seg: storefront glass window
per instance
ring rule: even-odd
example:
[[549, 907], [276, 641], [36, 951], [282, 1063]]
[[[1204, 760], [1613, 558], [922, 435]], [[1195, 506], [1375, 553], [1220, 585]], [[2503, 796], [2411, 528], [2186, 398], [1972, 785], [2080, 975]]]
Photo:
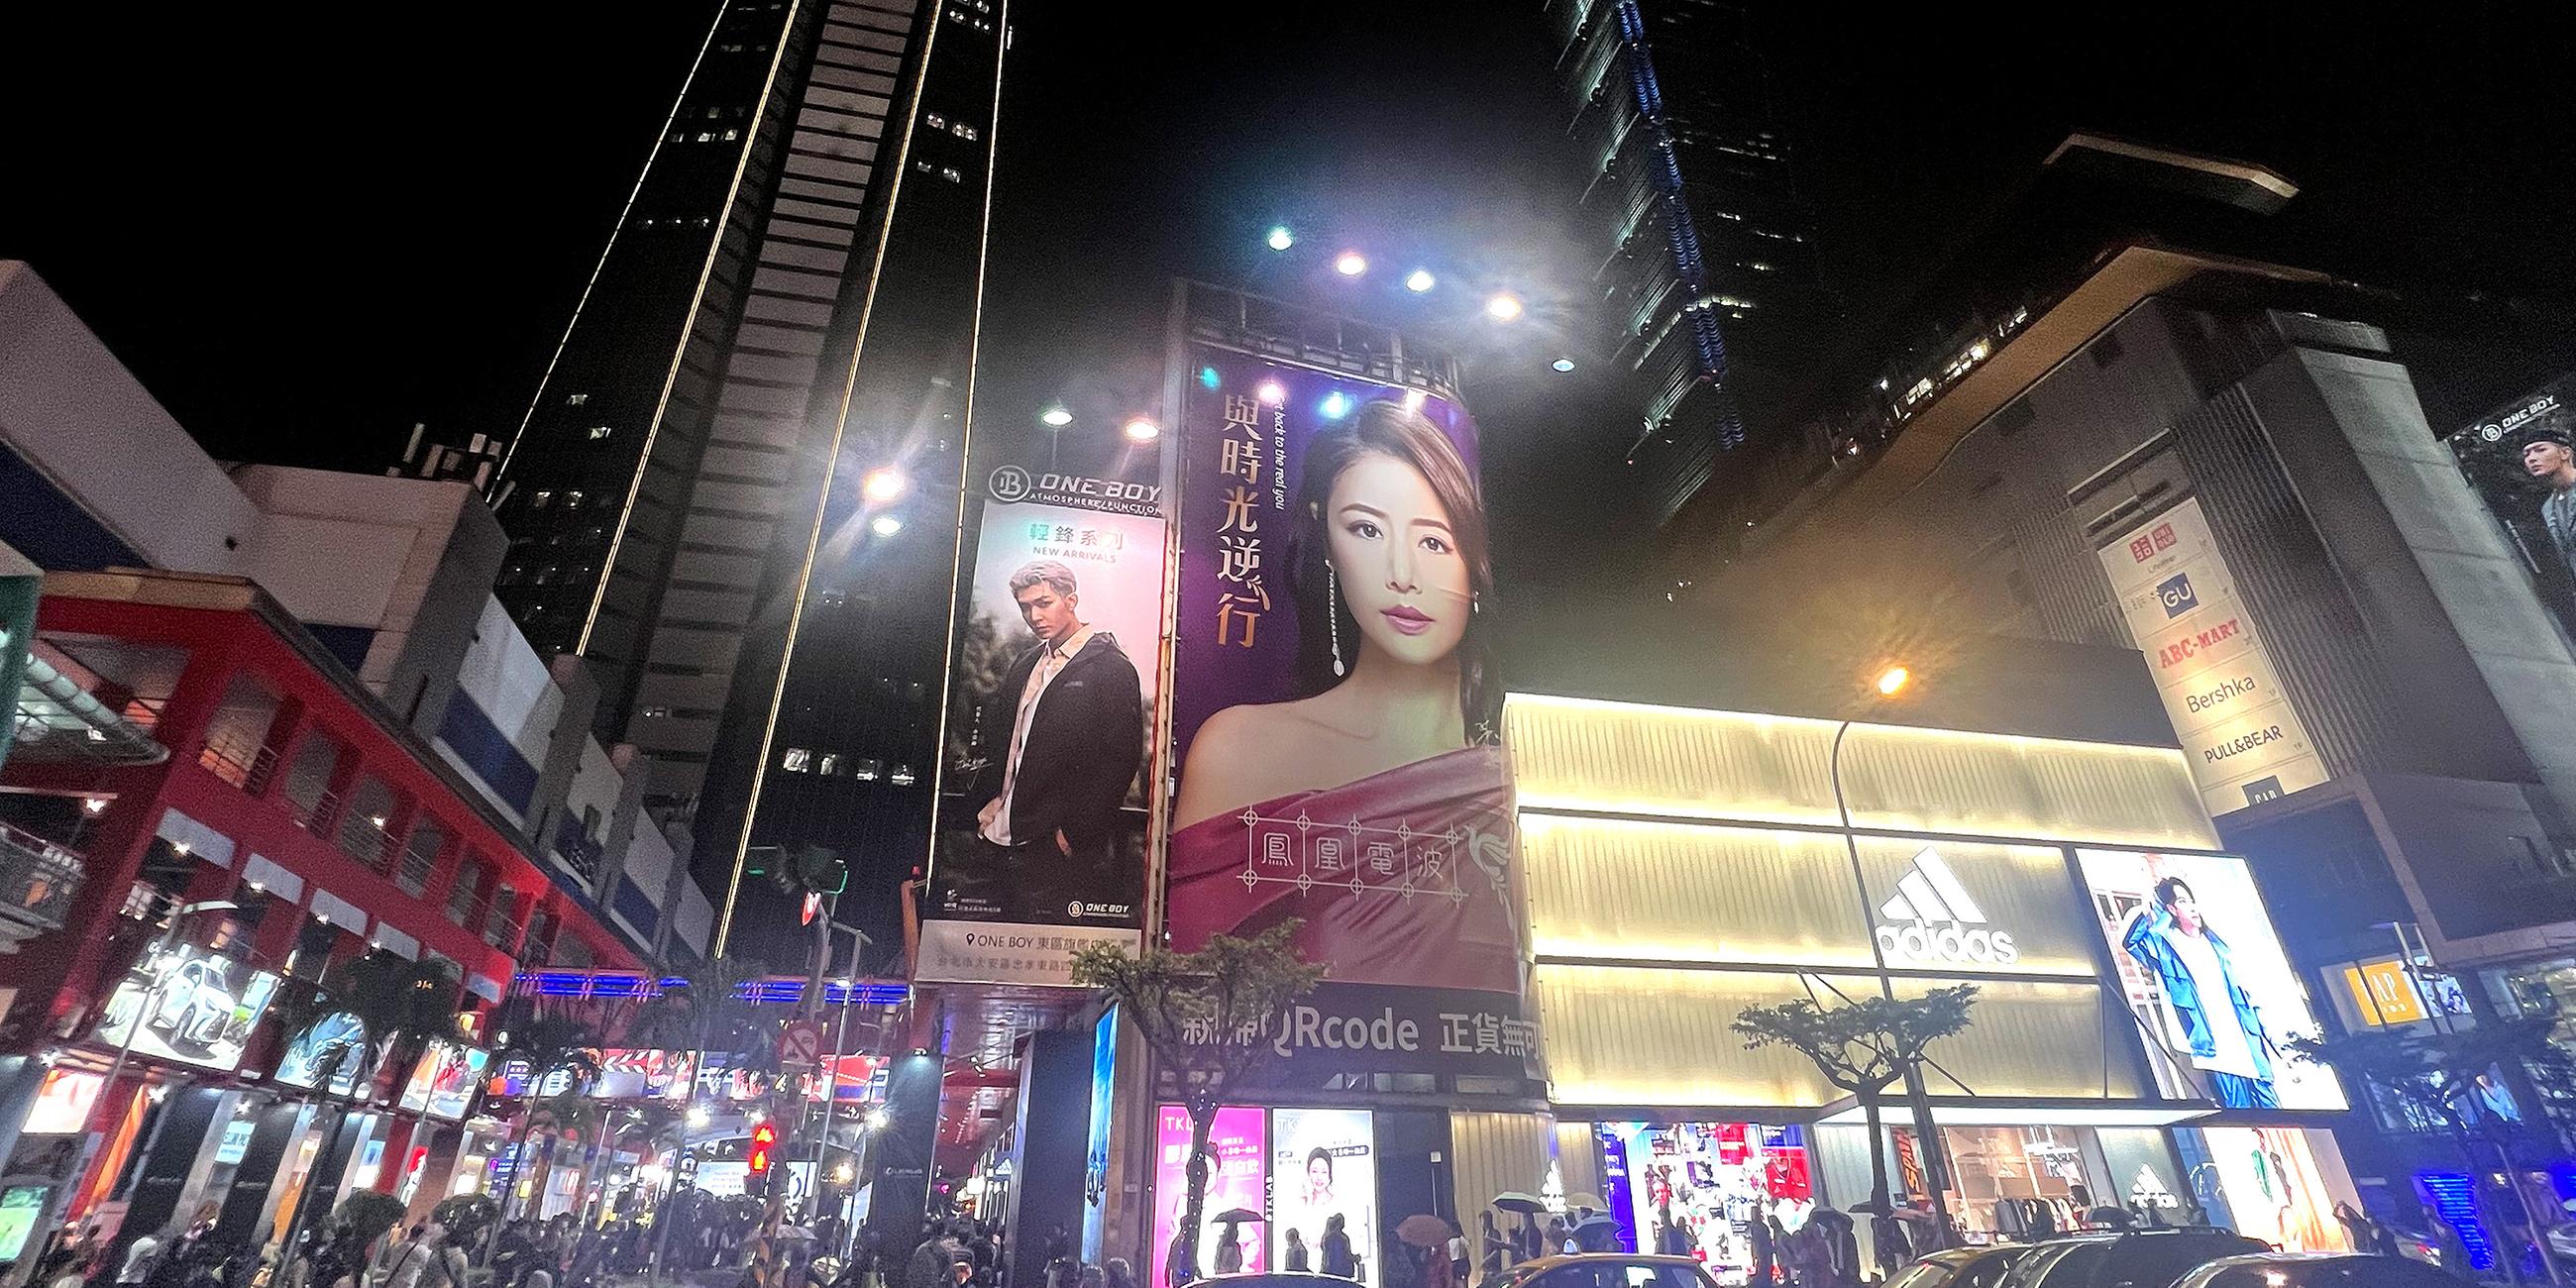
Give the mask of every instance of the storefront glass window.
[[1804, 1127], [1735, 1123], [1686, 1123], [1659, 1127], [1639, 1123], [1604, 1123], [1598, 1128], [1605, 1158], [1606, 1199], [1627, 1247], [1639, 1252], [1694, 1256], [1724, 1285], [1745, 1284], [1752, 1264], [1750, 1233], [1752, 1222], [1777, 1218], [1784, 1232], [1802, 1228], [1815, 1203], [1811, 1165]]
[[1975, 1242], [1998, 1238], [2035, 1239], [2082, 1225], [2084, 1210], [2105, 1201], [2108, 1168], [2090, 1129], [2055, 1126], [1942, 1128], [1953, 1167], [1954, 1217], [1959, 1218]]

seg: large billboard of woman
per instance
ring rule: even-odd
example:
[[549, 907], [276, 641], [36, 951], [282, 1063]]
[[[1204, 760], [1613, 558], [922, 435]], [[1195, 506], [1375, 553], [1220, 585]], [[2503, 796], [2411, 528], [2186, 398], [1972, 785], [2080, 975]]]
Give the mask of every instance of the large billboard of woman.
[[1464, 1057], [1496, 1054], [1495, 1032], [1525, 1038], [1517, 1016], [1518, 952], [1507, 887], [1511, 811], [1495, 720], [1502, 694], [1485, 646], [1492, 575], [1472, 420], [1452, 400], [1237, 353], [1197, 351], [1178, 466], [1182, 536], [1176, 607], [1172, 736], [1181, 773], [1169, 826], [1168, 923], [1175, 947], [1193, 949], [1215, 934], [1250, 934], [1293, 917], [1305, 955], [1329, 968], [1319, 1006], [1372, 1014], [1386, 1004], [1419, 1023], [1423, 1045]]

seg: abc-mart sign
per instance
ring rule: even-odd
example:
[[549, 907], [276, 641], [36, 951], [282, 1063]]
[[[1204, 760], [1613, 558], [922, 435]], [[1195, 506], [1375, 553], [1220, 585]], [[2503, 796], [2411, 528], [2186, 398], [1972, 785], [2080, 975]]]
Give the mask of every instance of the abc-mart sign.
[[1881, 904], [1875, 934], [1880, 954], [1890, 966], [2009, 966], [2021, 957], [2011, 932], [1990, 927], [1985, 912], [1935, 847], [1927, 846], [1912, 859], [1893, 896]]

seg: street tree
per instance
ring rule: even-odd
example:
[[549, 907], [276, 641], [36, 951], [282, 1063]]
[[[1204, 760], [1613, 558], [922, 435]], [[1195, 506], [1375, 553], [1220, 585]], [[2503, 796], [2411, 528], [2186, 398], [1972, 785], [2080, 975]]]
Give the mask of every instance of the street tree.
[[[2553, 1039], [2558, 1016], [2531, 1015], [2421, 1031], [2378, 1029], [2291, 1037], [2283, 1044], [2301, 1061], [2331, 1068], [2348, 1080], [2363, 1080], [2399, 1104], [2410, 1120], [2439, 1126], [2458, 1146], [2464, 1167], [2473, 1175], [2496, 1165], [2509, 1177], [2522, 1169], [2512, 1156], [2514, 1129], [2507, 1117], [2482, 1104], [2482, 1090], [2502, 1070], [2521, 1068], [2536, 1082], [2555, 1088], [2576, 1088], [2576, 1062]], [[2508, 1187], [2519, 1212], [2491, 1214], [2508, 1219], [2488, 1222], [2491, 1229], [2517, 1224], [2532, 1231], [2541, 1229], [2521, 1186]], [[2521, 1282], [2516, 1257], [2498, 1256], [2510, 1281]], [[2543, 1260], [2553, 1282], [2559, 1277]], [[2472, 1202], [2484, 1207], [2473, 1188]]]
[[1750, 1050], [1783, 1045], [1808, 1058], [1832, 1085], [1851, 1093], [1863, 1109], [1871, 1155], [1871, 1208], [1882, 1217], [1892, 1210], [1881, 1120], [1881, 1104], [1887, 1091], [1920, 1066], [1930, 1043], [1965, 1031], [1978, 989], [1973, 984], [1933, 988], [1917, 999], [1868, 996], [1829, 1008], [1810, 998], [1743, 1010], [1731, 1026]]
[[555, 1095], [584, 1096], [601, 1072], [597, 1052], [602, 1040], [596, 1028], [574, 1016], [538, 1004], [533, 998], [514, 998], [504, 1003], [495, 1016], [496, 1041], [490, 1067], [505, 1072], [516, 1066], [524, 1068], [526, 1080], [521, 1111], [512, 1138], [512, 1185], [501, 1214], [505, 1220], [516, 1203], [510, 1201], [524, 1172], [526, 1137], [538, 1119], [541, 1102], [548, 1100], [547, 1083], [559, 1080], [564, 1089]]
[[1303, 961], [1293, 942], [1301, 923], [1291, 919], [1247, 939], [1218, 934], [1198, 951], [1183, 953], [1154, 945], [1131, 957], [1121, 945], [1102, 941], [1078, 950], [1072, 961], [1073, 982], [1101, 989], [1134, 1026], [1161, 1067], [1170, 1072], [1193, 1124], [1185, 1204], [1174, 1248], [1167, 1251], [1168, 1264], [1181, 1264], [1196, 1278], [1199, 1239], [1212, 1164], [1210, 1141], [1216, 1115], [1226, 1095], [1275, 1057], [1266, 1032], [1290, 1003], [1310, 992], [1324, 978], [1325, 967]]

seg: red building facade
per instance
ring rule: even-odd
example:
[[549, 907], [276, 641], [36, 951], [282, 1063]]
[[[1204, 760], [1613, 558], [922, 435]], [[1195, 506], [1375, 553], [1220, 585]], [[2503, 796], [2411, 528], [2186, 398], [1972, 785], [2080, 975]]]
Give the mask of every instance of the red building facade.
[[[13, 827], [79, 855], [86, 872], [57, 929], [0, 959], [0, 1153], [17, 1183], [48, 1172], [69, 1184], [44, 1225], [145, 1211], [143, 1158], [187, 1147], [170, 1126], [187, 1095], [225, 1095], [225, 1112], [255, 1118], [299, 1101], [303, 1114], [270, 1151], [252, 1129], [246, 1159], [222, 1123], [191, 1122], [200, 1149], [232, 1155], [230, 1189], [261, 1181], [263, 1202], [207, 1193], [209, 1167], [199, 1159], [176, 1184], [193, 1209], [213, 1205], [240, 1235], [282, 1229], [294, 1193], [362, 1183], [392, 1192], [425, 1154], [456, 1154], [455, 1128], [434, 1143], [421, 1114], [399, 1105], [406, 1069], [380, 1069], [338, 1105], [342, 1144], [287, 1146], [321, 1130], [308, 1093], [269, 1092], [287, 1038], [273, 1017], [243, 1038], [234, 1068], [214, 1070], [100, 1038], [112, 997], [153, 941], [225, 957], [241, 971], [320, 981], [332, 965], [379, 949], [452, 965], [470, 1032], [520, 968], [562, 959], [628, 969], [642, 964], [636, 949], [449, 764], [256, 587], [239, 579], [123, 572], [52, 575], [40, 606], [36, 654], [169, 750], [159, 764], [104, 764], [59, 757], [7, 764], [0, 797]], [[48, 1142], [37, 1129], [76, 1119], [80, 1140]], [[156, 1220], [190, 1224], [192, 1211], [151, 1212]], [[263, 1161], [298, 1173], [253, 1177]], [[176, 908], [216, 904], [171, 923]]]

